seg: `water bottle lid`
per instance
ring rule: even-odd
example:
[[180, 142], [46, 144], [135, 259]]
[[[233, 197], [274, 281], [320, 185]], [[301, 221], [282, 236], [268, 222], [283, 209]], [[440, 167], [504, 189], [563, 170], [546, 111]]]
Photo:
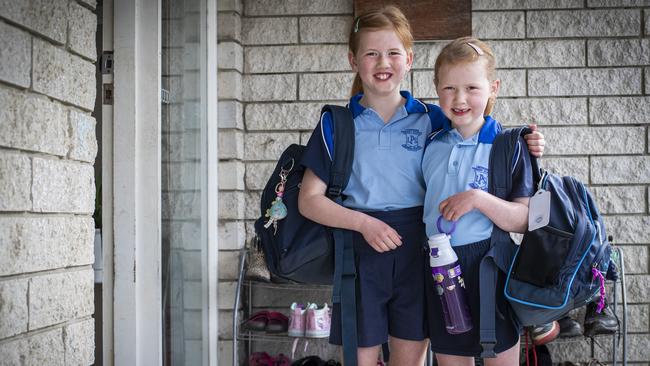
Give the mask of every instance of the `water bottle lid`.
[[[444, 219], [442, 215], [440, 215], [437, 220], [436, 225], [439, 232], [439, 233], [443, 233], [449, 235], [450, 235], [455, 231], [456, 227], [456, 222], [454, 221], [448, 221]], [[451, 223], [451, 227], [449, 231], [445, 231], [442, 227], [442, 223], [443, 221]]]

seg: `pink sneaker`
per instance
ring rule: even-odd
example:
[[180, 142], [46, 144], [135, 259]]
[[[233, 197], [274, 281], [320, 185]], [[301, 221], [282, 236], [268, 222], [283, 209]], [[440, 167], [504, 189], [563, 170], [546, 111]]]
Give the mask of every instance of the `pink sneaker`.
[[313, 338], [324, 338], [329, 336], [331, 324], [331, 314], [327, 304], [324, 304], [323, 308], [318, 308], [317, 304], [313, 303], [307, 307], [305, 336]]
[[288, 331], [288, 336], [295, 337], [301, 337], [305, 336], [305, 314], [306, 310], [302, 304], [298, 304], [294, 302], [291, 306], [290, 317]]

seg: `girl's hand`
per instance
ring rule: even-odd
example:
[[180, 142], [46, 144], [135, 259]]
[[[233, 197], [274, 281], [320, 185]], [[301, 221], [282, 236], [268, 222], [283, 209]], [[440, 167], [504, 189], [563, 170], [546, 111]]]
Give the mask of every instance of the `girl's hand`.
[[527, 142], [529, 152], [534, 156], [538, 157], [538, 158], [542, 157], [544, 149], [545, 141], [544, 137], [537, 129], [537, 124], [531, 124], [528, 127], [534, 132], [523, 137]]
[[479, 189], [473, 189], [453, 195], [441, 202], [439, 206], [439, 211], [446, 221], [457, 221], [465, 214], [476, 207], [476, 202], [480, 194], [484, 192]]
[[396, 249], [397, 247], [402, 245], [401, 236], [391, 227], [382, 221], [368, 215], [359, 231], [363, 236], [366, 241], [372, 248], [381, 253]]

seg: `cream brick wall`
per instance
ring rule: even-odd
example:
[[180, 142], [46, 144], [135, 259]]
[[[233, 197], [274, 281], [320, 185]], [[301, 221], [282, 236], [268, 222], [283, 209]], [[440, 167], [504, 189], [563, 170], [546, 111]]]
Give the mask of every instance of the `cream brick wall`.
[[[472, 33], [487, 41], [495, 51], [502, 85], [494, 116], [508, 126], [537, 122], [548, 140], [548, 147], [542, 164], [552, 171], [572, 175], [589, 184], [606, 220], [608, 231], [626, 256], [629, 309], [629, 361], [644, 364], [650, 363], [649, 297], [650, 283], [650, 157], [650, 3], [646, 0], [532, 0], [473, 0]], [[252, 222], [259, 214], [259, 195], [281, 151], [290, 143], [304, 143], [317, 122], [320, 109], [324, 103], [345, 104], [352, 78], [347, 59], [347, 35], [353, 14], [353, 0], [318, 1], [233, 0], [220, 3], [220, 49], [227, 53], [220, 62], [220, 136], [219, 157], [231, 176], [224, 180], [220, 196], [220, 236], [223, 255], [234, 262], [233, 252], [253, 235]], [[421, 41], [414, 45], [415, 58], [413, 70], [402, 84], [417, 96], [433, 102], [437, 96], [431, 82], [435, 58], [446, 41]], [[605, 341], [605, 350], [586, 342], [552, 344], [554, 361], [587, 361], [594, 357], [609, 361], [609, 342]], [[222, 296], [232, 296], [232, 280], [237, 267], [228, 262], [220, 272]], [[230, 356], [232, 337], [229, 321], [220, 328], [222, 360]], [[286, 307], [286, 301], [269, 296], [257, 305]], [[230, 298], [221, 299], [222, 318], [231, 316]]]
[[95, 36], [97, 20], [94, 10], [95, 1], [66, 0], [20, 2], [0, 0], [0, 339], [0, 364], [89, 365], [94, 363], [93, 255], [94, 225], [92, 218], [95, 196], [93, 165], [97, 151], [94, 119], [90, 114], [95, 102]]

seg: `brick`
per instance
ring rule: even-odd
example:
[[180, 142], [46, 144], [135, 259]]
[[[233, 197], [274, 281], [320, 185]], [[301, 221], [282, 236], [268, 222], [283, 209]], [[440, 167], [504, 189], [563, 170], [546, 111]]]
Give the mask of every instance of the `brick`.
[[[221, 310], [219, 313], [219, 339], [232, 339], [233, 331], [232, 333], [233, 327], [233, 311]], [[239, 320], [245, 315], [240, 311]], [[221, 350], [220, 350], [218, 355], [222, 356], [223, 354]], [[229, 364], [233, 364], [231, 360]], [[221, 361], [224, 358], [220, 358]]]
[[0, 222], [0, 276], [2, 276], [74, 266], [93, 264], [94, 222], [91, 217], [72, 216], [62, 216], [20, 217], [2, 216]]
[[649, 90], [650, 92], [650, 68], [646, 68], [644, 69], [645, 89], [645, 90], [647, 94]]
[[305, 145], [307, 145], [308, 141], [312, 134], [312, 132], [301, 132], [300, 135], [300, 144]]
[[647, 229], [648, 225], [650, 225], [650, 216], [605, 216], [605, 223], [608, 230], [608, 234], [613, 236], [616, 244], [645, 244], [650, 243], [650, 234]]
[[271, 304], [282, 309], [288, 309], [293, 301], [297, 301], [294, 299], [307, 299], [311, 302], [322, 304], [322, 303], [327, 302], [331, 304], [331, 286], [298, 287], [292, 288], [288, 286], [284, 289], [271, 288], [259, 286], [255, 288], [255, 296], [253, 296], [252, 303], [253, 307], [265, 307]]
[[94, 172], [93, 166], [88, 164], [82, 164], [58, 160], [33, 158], [33, 171], [32, 190], [34, 210], [38, 212], [64, 212], [93, 214], [95, 207], [95, 195]]
[[243, 130], [244, 128], [243, 110], [243, 106], [240, 102], [234, 101], [218, 101], [218, 122], [219, 128], [231, 128]]
[[[233, 341], [231, 340], [227, 341], [221, 340], [221, 336], [218, 342], [218, 361], [220, 365], [229, 365], [234, 364], [233, 351]], [[238, 359], [241, 360], [247, 359], [246, 358], [241, 346], [238, 349], [241, 354]]]
[[66, 43], [66, 26], [68, 18], [68, 1], [58, 1], [36, 0], [25, 2], [24, 1], [0, 0], [0, 17], [10, 20], [46, 37], [60, 44]]
[[[183, 32], [162, 32], [161, 39], [162, 37], [162, 44], [171, 47], [176, 47], [183, 48], [185, 41]], [[164, 25], [167, 29], [183, 29], [184, 25], [182, 19], [163, 19], [162, 21]], [[218, 33], [218, 37], [221, 38], [221, 33]], [[219, 24], [219, 26], [223, 26], [223, 24]], [[219, 18], [219, 22], [222, 20]], [[220, 30], [222, 28], [217, 28]]]
[[565, 361], [586, 363], [591, 360], [591, 346], [589, 342], [573, 342], [570, 344], [558, 342], [553, 342], [546, 344], [550, 352], [553, 356], [553, 362], [563, 362]]
[[161, 104], [162, 120], [161, 130], [163, 133], [170, 132], [184, 132], [188, 130], [200, 130], [200, 123], [201, 119], [200, 114], [201, 110], [199, 101], [185, 101], [182, 103]]
[[249, 241], [256, 237], [256, 231], [255, 233], [254, 222], [251, 220], [249, 220], [245, 222], [245, 231], [247, 240]]
[[221, 161], [223, 162], [219, 162], [219, 175], [219, 189], [244, 190], [244, 179], [245, 167], [244, 163], [237, 161], [231, 161], [225, 162]]
[[217, 289], [218, 294], [217, 299], [218, 297], [218, 309], [227, 309], [232, 310], [234, 306], [235, 293], [237, 282], [231, 281], [219, 281], [218, 286], [218, 291]]
[[520, 38], [525, 38], [525, 16], [523, 12], [510, 12], [501, 11], [497, 12], [472, 12], [472, 35], [481, 39]]
[[294, 44], [298, 42], [298, 22], [297, 18], [289, 17], [282, 17], [278, 18], [244, 18], [242, 21], [242, 38], [245, 45], [261, 45], [284, 44]]
[[246, 106], [245, 113], [246, 127], [248, 131], [269, 130], [310, 130], [316, 127], [320, 117], [320, 111], [323, 105], [322, 103], [251, 103]]
[[[627, 325], [629, 333], [637, 333], [647, 332], [650, 325], [649, 313], [647, 304], [639, 305], [629, 305], [628, 303], [627, 310], [628, 321]], [[616, 313], [622, 322], [623, 316], [623, 307], [618, 305]], [[620, 296], [617, 298], [620, 299]]]
[[489, 42], [497, 59], [497, 67], [504, 68], [571, 67], [576, 67], [585, 66], [585, 45], [584, 41], [578, 40], [535, 40], [527, 41], [493, 41]]
[[86, 162], [94, 163], [98, 148], [95, 129], [96, 125], [95, 118], [87, 114], [71, 110], [69, 115], [70, 121], [70, 130], [72, 133], [70, 144], [69, 158]]
[[507, 10], [530, 9], [540, 9], [551, 8], [555, 9], [566, 8], [581, 8], [585, 5], [583, 0], [472, 0], [472, 10], [491, 10], [502, 9]]
[[644, 134], [645, 130], [643, 127], [550, 127], [544, 129], [545, 138], [553, 142], [546, 146], [545, 154], [552, 155], [572, 155], [595, 154], [624, 154], [643, 153], [645, 149], [645, 138]]
[[32, 330], [68, 321], [73, 319], [92, 315], [94, 311], [94, 274], [92, 268], [88, 267], [87, 269], [37, 276], [30, 279], [29, 292], [29, 329]]
[[526, 94], [526, 70], [508, 70], [498, 69], [497, 72], [497, 78], [501, 80], [500, 89], [498, 95], [502, 97], [525, 96]]
[[201, 254], [201, 250], [181, 249], [183, 250], [175, 250], [171, 253], [174, 255], [178, 254], [178, 258], [180, 258], [180, 263], [182, 264], [180, 269], [183, 273], [183, 280], [189, 280], [200, 281], [202, 276]]
[[590, 191], [595, 199], [601, 213], [606, 214], [645, 213], [645, 188], [641, 186], [604, 186], [602, 187], [589, 187]]
[[225, 222], [222, 220], [220, 220], [218, 225], [219, 235], [218, 233], [219, 242], [219, 246], [220, 250], [234, 250], [243, 248], [245, 243], [246, 235], [245, 227], [243, 221], [235, 221]]
[[414, 55], [413, 68], [414, 70], [425, 69], [432, 70], [434, 67], [436, 59], [439, 53], [447, 42], [443, 42], [421, 43], [419, 42], [414, 44], [413, 49]]
[[219, 131], [218, 136], [219, 141], [218, 148], [218, 153], [219, 159], [242, 159], [244, 156], [244, 134], [240, 131], [230, 130]]
[[0, 344], [0, 353], [3, 357], [0, 358], [0, 366], [27, 365], [37, 365], [60, 366], [66, 365], [64, 361], [64, 347], [61, 327], [41, 333], [35, 334], [29, 337], [16, 339]]
[[[627, 274], [643, 274], [648, 273], [648, 247], [639, 245], [624, 245], [620, 246], [624, 258], [625, 272]], [[618, 241], [617, 237], [614, 237], [614, 243], [617, 245]]]
[[299, 100], [345, 100], [348, 98], [351, 86], [355, 75], [351, 73], [337, 73], [335, 74], [304, 74], [300, 75]]
[[68, 31], [68, 45], [71, 50], [81, 55], [94, 61], [97, 59], [97, 52], [95, 36], [97, 28], [97, 17], [93, 12], [73, 1], [69, 6]]
[[639, 35], [640, 25], [640, 10], [616, 9], [608, 9], [606, 10], [580, 10], [548, 11], [531, 11], [527, 13], [527, 36], [531, 38], [561, 37], [615, 37]]
[[219, 69], [233, 69], [240, 72], [243, 72], [243, 55], [244, 53], [243, 48], [240, 44], [233, 42], [219, 42], [218, 45], [217, 56], [218, 60], [217, 64]]
[[342, 0], [324, 1], [310, 0], [306, 1], [302, 0], [265, 0], [261, 1], [253, 0], [245, 0], [245, 14], [250, 16], [253, 15], [280, 15], [303, 14], [340, 14], [342, 13], [351, 14], [353, 10], [352, 4], [352, 0]]
[[337, 16], [333, 17], [301, 17], [299, 20], [299, 37], [301, 43], [342, 43], [347, 44], [351, 25], [354, 18], [349, 16]]
[[66, 156], [68, 149], [68, 114], [66, 110], [61, 104], [54, 102], [43, 96], [21, 92], [10, 88], [0, 87], [0, 145], [15, 148], [46, 153], [61, 156]]
[[201, 186], [200, 175], [196, 172], [200, 172], [201, 166], [200, 161], [184, 161], [180, 162], [163, 162], [160, 167], [167, 173], [163, 175], [161, 180], [163, 191], [172, 195], [179, 194], [183, 194], [178, 191], [199, 191]]
[[650, 2], [647, 0], [587, 0], [587, 7], [605, 7], [609, 8], [614, 7], [621, 7], [644, 6], [650, 6]]
[[95, 338], [94, 319], [89, 319], [84, 321], [68, 325], [63, 330], [63, 336], [65, 348], [65, 365], [90, 365], [94, 363]]
[[201, 157], [200, 131], [194, 130], [189, 130], [179, 133], [163, 133], [161, 139], [162, 163], [176, 162], [190, 162], [193, 160], [198, 161]]
[[259, 218], [261, 214], [260, 206], [261, 198], [261, 192], [259, 191], [251, 192], [253, 191], [245, 191], [245, 210], [244, 219], [251, 220], [255, 220]]
[[[538, 99], [534, 98], [518, 99], [514, 99], [498, 98], [494, 111], [493, 116], [504, 125], [513, 126], [519, 126], [523, 124], [535, 123], [541, 126], [552, 125], [587, 125], [587, 99], [583, 98], [544, 98]], [[543, 129], [541, 133], [546, 133]]]
[[245, 101], [288, 101], [296, 99], [297, 81], [297, 75], [279, 74], [281, 75], [248, 75], [243, 77], [243, 96]]
[[650, 64], [650, 39], [619, 39], [615, 40], [588, 40], [587, 46], [588, 52], [588, 62], [589, 66], [624, 66], [645, 65]]
[[7, 338], [27, 331], [28, 314], [27, 299], [27, 292], [28, 284], [26, 279], [14, 279], [0, 282], [0, 318], [4, 320], [0, 324], [0, 339]]
[[[627, 353], [626, 361], [629, 362], [646, 361], [650, 360], [650, 347], [647, 346], [650, 344], [650, 334], [628, 334], [626, 338], [627, 342]], [[609, 343], [607, 347], [594, 347], [594, 355], [597, 359], [604, 360], [613, 360], [613, 355], [611, 342], [607, 342]], [[622, 357], [623, 351], [622, 346], [622, 342], [616, 342], [618, 363], [622, 361]]]
[[220, 251], [219, 255], [218, 276], [219, 280], [237, 280], [239, 273], [239, 251]]
[[646, 184], [650, 183], [650, 160], [645, 156], [630, 156], [604, 157], [592, 157], [591, 163], [592, 179], [592, 183], [596, 184], [629, 183], [635, 183]]
[[5, 211], [26, 211], [32, 209], [31, 194], [31, 187], [30, 183], [32, 174], [32, 169], [30, 159], [22, 155], [0, 152], [0, 210]]
[[276, 163], [272, 162], [262, 162], [258, 163], [247, 163], [246, 168], [245, 185], [247, 190], [263, 190], [268, 180], [271, 176], [275, 168]]
[[[202, 323], [203, 325], [202, 315], [201, 311], [183, 311], [183, 323], [184, 335], [186, 339], [192, 339], [196, 340], [201, 339], [202, 333]], [[200, 348], [197, 353], [201, 353]], [[196, 362], [192, 364], [197, 364]], [[222, 325], [221, 323], [218, 324]]]
[[347, 56], [348, 52], [347, 45], [307, 45], [303, 46], [279, 46], [257, 47], [249, 47], [244, 50], [244, 69], [246, 73], [310, 72], [315, 71], [350, 71], [350, 67]]
[[299, 133], [248, 133], [245, 137], [245, 160], [260, 160], [273, 161], [277, 160], [286, 147], [299, 141]]
[[240, 219], [244, 218], [245, 200], [244, 193], [239, 191], [235, 192], [231, 191], [220, 191], [219, 196], [219, 219]]
[[96, 8], [97, 1], [95, 0], [77, 0], [80, 1], [82, 3], [87, 5], [94, 9]]
[[[650, 119], [647, 118], [650, 113], [650, 97], [609, 97], [605, 98], [590, 98], [590, 124], [606, 125], [623, 124], [637, 125], [650, 124]], [[635, 113], [629, 113], [629, 111], [635, 111]]]
[[219, 41], [230, 41], [241, 42], [242, 38], [241, 34], [241, 30], [242, 26], [241, 17], [238, 13], [232, 12], [219, 12], [217, 16], [217, 37]]
[[235, 71], [224, 71], [219, 73], [217, 81], [218, 87], [217, 92], [219, 100], [228, 99], [242, 100], [242, 76], [239, 72]]
[[644, 26], [645, 32], [645, 36], [650, 35], [650, 14], [649, 10], [644, 12], [645, 16], [645, 28]]
[[419, 98], [438, 98], [436, 91], [434, 83], [433, 84], [434, 72], [432, 71], [412, 71], [413, 77], [413, 93], [414, 97]]
[[56, 47], [38, 39], [33, 40], [33, 63], [34, 67], [33, 74], [33, 87], [35, 91], [41, 92], [57, 99], [70, 103], [88, 110], [93, 110], [96, 95], [95, 74], [95, 68], [93, 64], [77, 56], [67, 53], [64, 49]]
[[606, 95], [641, 94], [641, 74], [640, 70], [632, 68], [619, 68], [615, 69], [564, 69], [542, 70], [528, 70], [528, 86], [529, 94], [533, 96], [561, 96], [584, 95]]
[[188, 309], [199, 310], [202, 308], [202, 296], [201, 281], [190, 281], [186, 280], [181, 282], [182, 289], [183, 293], [183, 309], [188, 310]]
[[26, 88], [30, 86], [31, 80], [31, 39], [28, 33], [24, 32], [5, 23], [0, 22], [0, 47], [3, 51], [0, 55], [0, 80]]
[[162, 230], [162, 237], [167, 238], [171, 244], [173, 249], [200, 250], [201, 248], [201, 234], [200, 219], [185, 222], [181, 221], [172, 221], [167, 225], [163, 225]]
[[243, 1], [241, 0], [225, 0], [223, 1], [219, 1], [217, 4], [217, 9], [219, 12], [224, 11], [234, 11], [239, 13], [243, 13]]
[[199, 220], [201, 216], [200, 208], [202, 204], [200, 191], [198, 189], [194, 191], [186, 191], [162, 192], [162, 218], [166, 220], [172, 219], [177, 220]]
[[560, 175], [570, 175], [585, 183], [589, 183], [589, 161], [587, 158], [577, 157], [545, 157], [540, 161], [543, 168]]

